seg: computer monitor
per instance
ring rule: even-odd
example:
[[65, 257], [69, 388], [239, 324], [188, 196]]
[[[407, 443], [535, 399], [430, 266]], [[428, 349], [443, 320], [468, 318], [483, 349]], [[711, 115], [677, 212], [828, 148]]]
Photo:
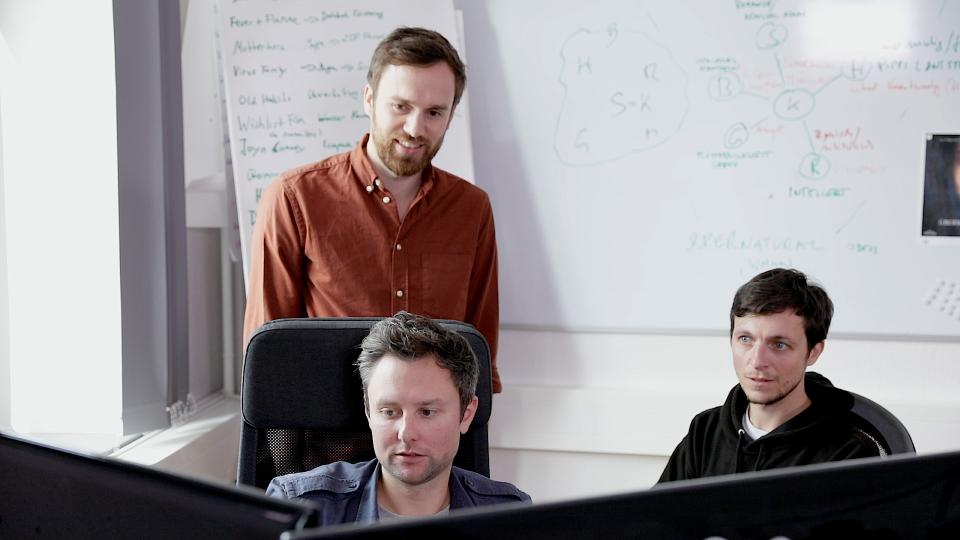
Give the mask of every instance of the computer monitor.
[[884, 459], [873, 458], [673, 483], [634, 493], [536, 505], [471, 510], [433, 518], [389, 521], [365, 527], [341, 526], [284, 534], [285, 539], [441, 538], [470, 539], [509, 538], [539, 539], [574, 538], [602, 540], [625, 538], [640, 539], [817, 539], [960, 538], [960, 452], [925, 455], [899, 455]]
[[254, 489], [241, 489], [185, 477], [109, 458], [86, 455], [31, 442], [16, 436], [0, 433], [0, 538], [60, 538], [83, 539], [129, 538], [148, 539], [222, 538], [239, 539], [278, 539], [283, 531], [300, 529], [315, 524], [315, 511], [309, 506], [298, 502], [271, 498]]

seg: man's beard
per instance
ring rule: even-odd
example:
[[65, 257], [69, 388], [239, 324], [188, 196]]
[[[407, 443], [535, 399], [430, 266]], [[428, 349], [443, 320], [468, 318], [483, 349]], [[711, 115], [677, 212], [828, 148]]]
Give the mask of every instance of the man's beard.
[[763, 401], [754, 401], [748, 396], [748, 402], [752, 404], [762, 405], [767, 406], [775, 404], [781, 401], [795, 390], [803, 379], [802, 375], [791, 387], [783, 392], [778, 394], [773, 397]]
[[[372, 134], [374, 145], [381, 162], [397, 177], [405, 177], [420, 173], [430, 164], [433, 158], [439, 150], [443, 141], [443, 136], [432, 146], [429, 140], [423, 137], [411, 138], [401, 131], [392, 133], [387, 138], [381, 138], [375, 129]], [[419, 158], [411, 158], [397, 154], [392, 146], [394, 140], [424, 145], [424, 150]]]
[[[392, 476], [397, 479], [408, 485], [422, 485], [435, 478], [446, 469], [446, 466], [431, 457], [427, 465], [419, 476], [414, 476], [409, 474], [405, 474], [401, 467], [398, 466], [388, 459], [387, 463], [381, 463], [381, 465]], [[452, 465], [452, 458], [450, 462]]]

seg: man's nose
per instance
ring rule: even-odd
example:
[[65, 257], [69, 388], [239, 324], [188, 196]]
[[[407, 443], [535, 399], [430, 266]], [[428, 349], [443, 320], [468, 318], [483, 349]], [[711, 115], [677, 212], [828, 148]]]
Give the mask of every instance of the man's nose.
[[767, 365], [768, 360], [766, 347], [762, 343], [756, 342], [748, 353], [748, 365], [755, 368], [761, 368]]
[[415, 138], [423, 136], [425, 133], [425, 121], [421, 113], [415, 112], [407, 116], [404, 126], [405, 133], [411, 137]]
[[405, 442], [410, 442], [415, 441], [419, 438], [418, 431], [419, 433], [418, 421], [410, 415], [404, 415], [402, 419], [399, 421], [398, 430], [398, 440]]

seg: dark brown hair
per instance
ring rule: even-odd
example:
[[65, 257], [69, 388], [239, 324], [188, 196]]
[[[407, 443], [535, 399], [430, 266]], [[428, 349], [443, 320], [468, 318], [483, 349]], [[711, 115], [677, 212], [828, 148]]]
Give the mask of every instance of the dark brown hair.
[[449, 371], [453, 382], [459, 393], [462, 415], [474, 397], [479, 374], [478, 362], [466, 339], [455, 331], [449, 330], [428, 318], [401, 311], [392, 317], [388, 317], [376, 323], [361, 344], [361, 352], [355, 364], [362, 382], [365, 406], [369, 406], [367, 395], [369, 380], [376, 365], [385, 355], [392, 354], [404, 361], [416, 361], [426, 356], [432, 356], [439, 366]]
[[823, 287], [809, 281], [805, 274], [795, 269], [776, 268], [759, 274], [743, 285], [736, 292], [730, 312], [730, 334], [732, 338], [735, 318], [747, 315], [769, 315], [791, 310], [804, 319], [808, 350], [818, 343], [826, 339], [833, 314], [833, 304]]
[[380, 42], [373, 54], [367, 76], [367, 82], [375, 95], [382, 73], [387, 65], [429, 66], [439, 62], [444, 62], [452, 69], [455, 79], [455, 94], [452, 107], [456, 107], [460, 100], [466, 84], [466, 68], [455, 49], [446, 38], [437, 32], [423, 28], [407, 27], [398, 27]]

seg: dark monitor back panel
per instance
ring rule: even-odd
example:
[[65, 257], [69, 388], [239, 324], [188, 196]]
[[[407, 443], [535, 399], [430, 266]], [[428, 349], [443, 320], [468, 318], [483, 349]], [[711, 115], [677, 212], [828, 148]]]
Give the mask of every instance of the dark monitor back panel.
[[314, 512], [302, 504], [267, 497], [261, 493], [187, 478], [116, 460], [79, 454], [0, 434], [0, 538], [103, 539], [107, 538], [168, 539], [198, 538], [277, 539], [284, 532], [307, 524]]
[[895, 538], [960, 539], [960, 452], [942, 454], [869, 459], [669, 484], [636, 493], [538, 505], [483, 509], [416, 521], [387, 522], [367, 527], [341, 527], [311, 530], [285, 536], [289, 539], [320, 538], [422, 538], [429, 537], [467, 539], [512, 538], [535, 539], [578, 538], [596, 540], [627, 538], [640, 539], [846, 539], [890, 539]]

